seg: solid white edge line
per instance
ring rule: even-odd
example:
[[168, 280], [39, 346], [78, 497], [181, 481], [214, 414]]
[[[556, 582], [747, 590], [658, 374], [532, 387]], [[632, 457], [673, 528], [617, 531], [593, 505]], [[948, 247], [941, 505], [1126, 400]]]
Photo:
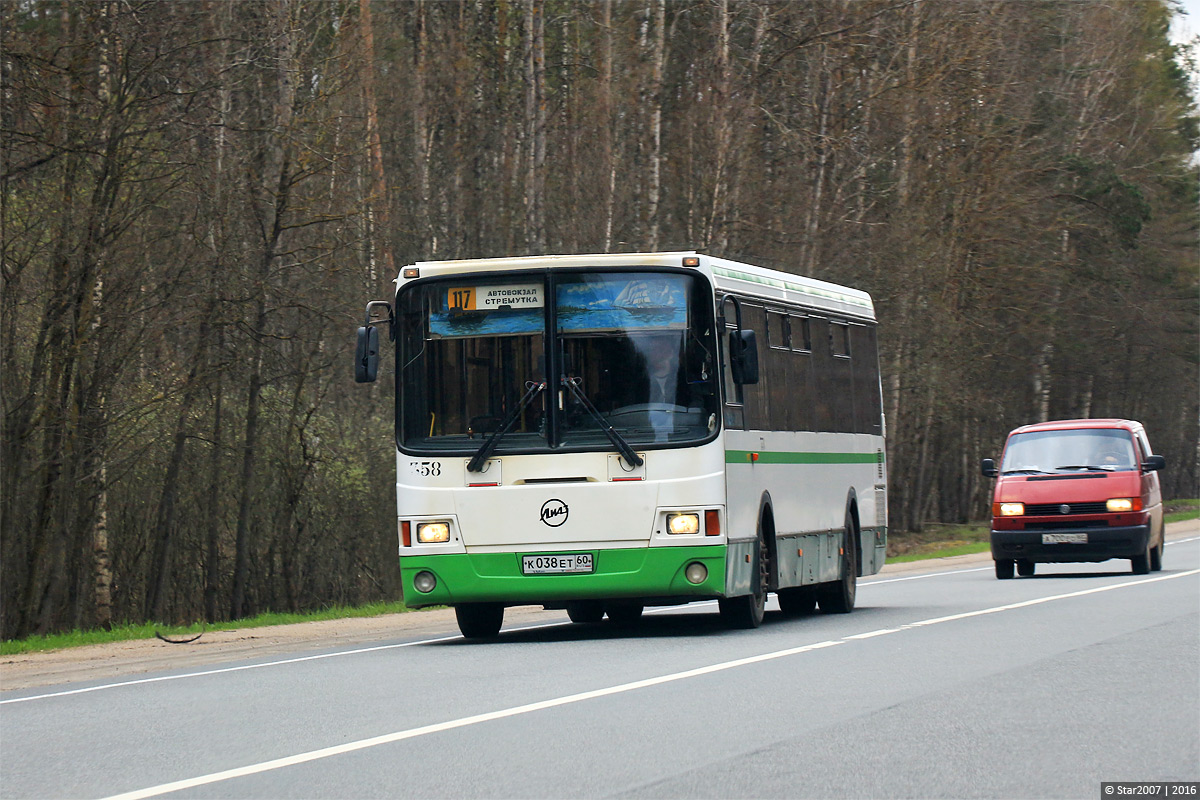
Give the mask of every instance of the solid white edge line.
[[640, 689], [705, 675], [844, 644], [851, 639], [864, 639], [901, 630], [911, 630], [951, 621], [1022, 608], [1049, 602], [1164, 581], [1200, 574], [1199, 569], [1057, 595], [960, 614], [909, 623], [896, 630], [883, 630], [781, 650], [612, 686], [387, 734], [236, 768], [110, 796], [103, 800], [140, 800], [182, 790], [247, 776], [426, 735]]
[[201, 671], [132, 680], [30, 696], [0, 700], [1, 705], [88, 693], [108, 689], [214, 675], [325, 659], [459, 639], [459, 634], [442, 637], [319, 654], [253, 664], [217, 668]]

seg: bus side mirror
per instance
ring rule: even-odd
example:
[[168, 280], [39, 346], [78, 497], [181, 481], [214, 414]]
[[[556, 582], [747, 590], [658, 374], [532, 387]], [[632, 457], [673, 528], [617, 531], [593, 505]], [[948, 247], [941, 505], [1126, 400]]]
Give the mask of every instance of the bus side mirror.
[[355, 363], [355, 380], [359, 383], [373, 382], [377, 379], [378, 363], [378, 329], [370, 325], [357, 328], [357, 339]]
[[730, 333], [730, 367], [734, 383], [739, 385], [756, 384], [759, 380], [759, 370], [755, 331], [738, 329]]
[[1164, 469], [1166, 465], [1164, 456], [1160, 455], [1149, 455], [1141, 466], [1141, 472], [1147, 472], [1156, 471]]
[[986, 458], [981, 460], [981, 471], [984, 476], [992, 478], [997, 477], [998, 473], [994, 460], [989, 458]]

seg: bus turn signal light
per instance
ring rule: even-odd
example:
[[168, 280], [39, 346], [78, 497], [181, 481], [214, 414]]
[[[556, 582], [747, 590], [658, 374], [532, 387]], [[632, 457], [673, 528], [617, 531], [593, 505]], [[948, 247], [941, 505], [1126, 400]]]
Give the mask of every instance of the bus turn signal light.
[[719, 511], [715, 509], [710, 509], [705, 511], [705, 536], [720, 536], [721, 531]]

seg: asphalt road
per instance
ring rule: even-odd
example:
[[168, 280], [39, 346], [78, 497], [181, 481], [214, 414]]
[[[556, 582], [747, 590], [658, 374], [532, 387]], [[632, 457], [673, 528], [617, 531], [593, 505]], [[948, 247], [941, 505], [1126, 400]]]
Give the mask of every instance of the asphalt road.
[[571, 625], [560, 612], [516, 620], [492, 643], [468, 643], [453, 633], [413, 630], [400, 640], [0, 693], [0, 797], [442, 798], [1100, 797], [1101, 781], [1200, 780], [1200, 535], [1169, 541], [1162, 572], [1135, 577], [1124, 562], [1039, 567], [1036, 578], [996, 581], [988, 561], [941, 567], [934, 572], [891, 572], [862, 581], [855, 613], [786, 619], [773, 610], [758, 631], [727, 631], [712, 604], [651, 610], [637, 629]]

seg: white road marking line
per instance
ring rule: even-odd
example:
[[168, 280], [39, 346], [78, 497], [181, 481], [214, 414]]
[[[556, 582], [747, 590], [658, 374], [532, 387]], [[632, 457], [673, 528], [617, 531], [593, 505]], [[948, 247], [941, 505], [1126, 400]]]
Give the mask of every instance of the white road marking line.
[[844, 637], [845, 640], [856, 640], [867, 639], [898, 632], [904, 629], [902, 628], [889, 628]]
[[416, 641], [368, 647], [351, 650], [305, 656], [255, 664], [216, 668], [209, 670], [139, 679], [30, 696], [0, 700], [0, 705], [88, 693], [108, 689], [214, 675], [331, 658], [447, 641], [461, 638], [459, 634]]
[[[845, 644], [849, 639], [863, 639], [896, 631], [882, 630], [853, 636], [785, 649], [617, 685], [400, 731], [259, 763], [162, 784], [111, 796], [103, 800], [138, 800], [274, 770], [427, 735], [641, 689], [719, 672]], [[935, 618], [904, 625], [900, 630], [908, 630], [946, 622], [1026, 607], [1048, 602], [1196, 575], [1200, 573], [1200, 569], [1188, 571], [1041, 598], [967, 613]]]
[[983, 571], [990, 571], [994, 568], [992, 566], [957, 570], [932, 572], [923, 574], [903, 577], [878, 580], [866, 581], [861, 582], [860, 585], [864, 586], [868, 586], [936, 577], [969, 573]]
[[827, 641], [701, 667], [685, 671], [575, 694], [392, 733], [198, 777], [160, 785], [113, 796], [105, 800], [138, 800], [163, 794], [313, 761], [389, 743], [510, 717], [714, 673], [797, 654], [839, 645], [842, 641]]

